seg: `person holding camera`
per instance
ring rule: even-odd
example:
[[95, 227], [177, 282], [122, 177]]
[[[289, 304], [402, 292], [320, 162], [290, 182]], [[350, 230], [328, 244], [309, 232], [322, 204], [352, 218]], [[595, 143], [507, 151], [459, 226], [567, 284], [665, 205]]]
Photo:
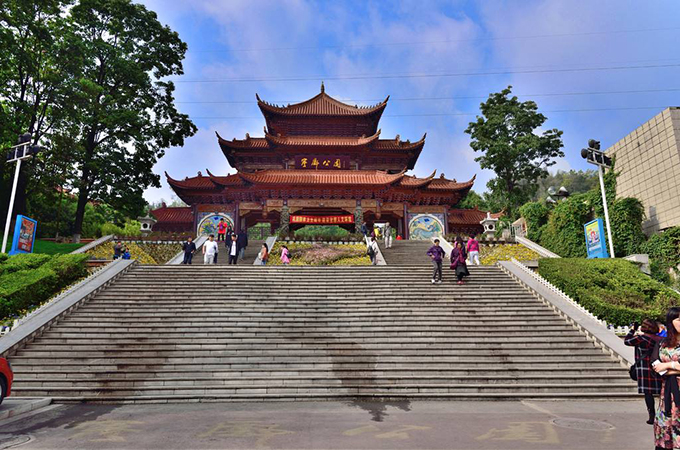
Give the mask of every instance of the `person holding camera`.
[[661, 391], [662, 379], [652, 368], [651, 363], [651, 357], [655, 347], [662, 339], [657, 334], [659, 330], [656, 322], [649, 319], [644, 319], [641, 327], [636, 321], [624, 340], [625, 345], [635, 347], [635, 363], [631, 368], [631, 378], [637, 382], [638, 386], [638, 392], [644, 395], [649, 417], [647, 423], [651, 425], [654, 421], [655, 410], [654, 395], [658, 395]]

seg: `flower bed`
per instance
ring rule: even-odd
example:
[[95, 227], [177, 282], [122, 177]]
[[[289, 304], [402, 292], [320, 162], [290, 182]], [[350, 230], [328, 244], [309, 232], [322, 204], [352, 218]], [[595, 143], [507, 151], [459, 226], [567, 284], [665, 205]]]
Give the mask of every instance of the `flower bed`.
[[363, 266], [371, 264], [370, 259], [366, 254], [366, 246], [363, 244], [346, 244], [277, 242], [272, 249], [268, 264], [273, 265], [283, 265], [280, 258], [282, 245], [287, 245], [291, 258], [290, 265], [303, 266]]
[[482, 265], [494, 265], [499, 261], [510, 261], [513, 257], [519, 261], [526, 261], [537, 260], [541, 257], [536, 252], [522, 245], [516, 244], [506, 244], [502, 245], [493, 246], [480, 245], [480, 261]]
[[[122, 244], [129, 249], [132, 259], [136, 259], [141, 264], [164, 264], [181, 251], [181, 244], [177, 243], [131, 242], [127, 242], [123, 241]], [[94, 259], [109, 260], [113, 258], [113, 247], [116, 241], [109, 241], [86, 252], [86, 254]]]

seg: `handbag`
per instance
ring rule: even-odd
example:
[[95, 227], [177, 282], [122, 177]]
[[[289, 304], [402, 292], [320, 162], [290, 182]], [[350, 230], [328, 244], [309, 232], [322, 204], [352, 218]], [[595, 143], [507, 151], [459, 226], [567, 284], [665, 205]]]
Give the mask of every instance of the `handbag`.
[[630, 378], [634, 381], [636, 381], [638, 380], [637, 371], [637, 362], [629, 367], [629, 374]]

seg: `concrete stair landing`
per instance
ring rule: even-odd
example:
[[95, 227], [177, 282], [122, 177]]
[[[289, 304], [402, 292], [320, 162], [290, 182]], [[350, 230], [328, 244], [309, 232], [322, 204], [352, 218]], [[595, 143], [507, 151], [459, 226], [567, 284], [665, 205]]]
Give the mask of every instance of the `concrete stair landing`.
[[150, 402], [260, 400], [599, 398], [634, 397], [636, 390], [625, 369], [586, 338], [581, 333], [496, 267], [470, 267], [471, 276], [464, 286], [456, 285], [450, 270], [445, 271], [445, 284], [430, 284], [430, 266], [307, 267], [195, 266], [137, 266], [10, 359], [15, 371], [14, 396], [53, 396], [57, 402]]

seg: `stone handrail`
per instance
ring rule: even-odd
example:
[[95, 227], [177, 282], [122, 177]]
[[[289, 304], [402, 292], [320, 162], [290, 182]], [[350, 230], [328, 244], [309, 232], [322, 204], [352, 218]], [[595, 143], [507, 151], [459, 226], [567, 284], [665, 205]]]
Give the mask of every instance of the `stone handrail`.
[[[73, 254], [79, 254], [84, 253], [100, 245], [113, 240], [114, 235], [108, 235], [102, 237], [87, 244], [71, 252]], [[113, 253], [113, 248], [110, 252]]]
[[542, 257], [549, 258], [560, 258], [560, 256], [551, 251], [528, 239], [524, 237], [516, 236], [515, 238], [516, 242], [521, 244], [537, 253]]
[[23, 345], [38, 337], [63, 315], [73, 310], [85, 301], [104, 288], [136, 264], [136, 260], [126, 260], [118, 259], [75, 285], [26, 317], [9, 332], [0, 339], [0, 356], [12, 355]]
[[552, 284], [517, 260], [513, 258], [512, 261], [504, 261], [498, 262], [498, 266], [550, 305], [564, 317], [568, 319], [579, 329], [606, 351], [625, 364], [633, 364], [635, 360], [633, 348], [624, 345], [623, 341], [614, 332], [605, 321], [601, 320], [588, 311]]
[[[182, 250], [175, 255], [175, 256], [165, 263], [167, 265], [180, 265], [183, 261], [184, 255], [184, 251]], [[196, 239], [195, 243], [197, 252], [207, 240], [208, 236], [202, 235]]]

